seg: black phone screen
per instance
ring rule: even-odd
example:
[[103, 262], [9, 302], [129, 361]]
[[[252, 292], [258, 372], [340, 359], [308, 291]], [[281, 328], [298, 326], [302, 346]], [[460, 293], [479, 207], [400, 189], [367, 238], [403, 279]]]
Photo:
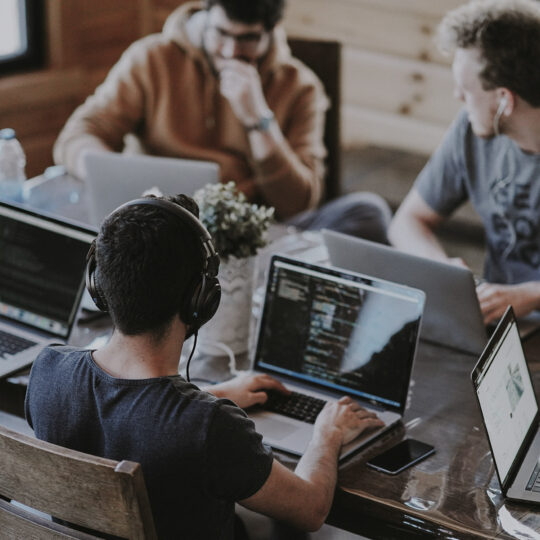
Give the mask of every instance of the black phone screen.
[[417, 463], [435, 452], [435, 450], [433, 446], [414, 439], [405, 439], [396, 445], [369, 460], [367, 465], [380, 471], [390, 474], [397, 474], [403, 470]]

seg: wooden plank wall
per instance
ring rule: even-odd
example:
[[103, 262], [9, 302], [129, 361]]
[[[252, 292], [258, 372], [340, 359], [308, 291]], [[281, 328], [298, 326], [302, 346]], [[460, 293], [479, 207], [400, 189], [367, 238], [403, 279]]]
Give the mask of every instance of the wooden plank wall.
[[462, 4], [465, 0], [334, 0], [330, 3], [325, 0], [290, 0], [285, 25], [290, 35], [338, 40], [343, 43], [342, 82], [342, 141], [345, 147], [368, 143], [427, 153], [435, 148], [460, 106], [453, 97], [453, 87], [449, 60], [438, 54], [433, 39], [436, 26], [447, 11]]
[[[452, 83], [448, 60], [439, 56], [432, 41], [434, 29], [444, 13], [466, 0], [289, 0], [284, 24], [290, 36], [336, 40], [343, 43], [342, 102], [342, 143], [350, 147], [369, 143], [427, 153], [432, 151], [459, 108], [452, 96]], [[127, 46], [138, 37], [160, 29], [167, 16], [182, 0], [44, 0], [47, 9], [48, 53], [47, 67], [37, 72], [0, 77], [0, 127], [15, 127], [28, 157], [27, 174], [30, 178], [52, 163], [51, 151], [54, 140], [71, 112], [94, 89]]]

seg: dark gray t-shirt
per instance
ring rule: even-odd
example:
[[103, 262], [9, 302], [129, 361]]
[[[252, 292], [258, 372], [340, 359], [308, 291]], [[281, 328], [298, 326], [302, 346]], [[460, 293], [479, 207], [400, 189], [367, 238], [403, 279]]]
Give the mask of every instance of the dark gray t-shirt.
[[415, 187], [427, 204], [440, 215], [448, 216], [469, 198], [485, 227], [487, 251], [484, 273], [487, 280], [496, 283], [515, 283], [540, 280], [540, 154], [529, 154], [524, 152], [510, 139], [504, 135], [487, 139], [480, 138], [473, 134], [466, 112], [462, 111], [450, 129], [441, 145], [431, 158], [416, 180]]
[[137, 380], [125, 380], [111, 377], [94, 363], [90, 351], [61, 346], [46, 348], [39, 356], [32, 368], [25, 406], [27, 419], [38, 438], [72, 449], [116, 460], [131, 460], [141, 464], [157, 530], [160, 539], [233, 539], [234, 502], [249, 497], [259, 490], [269, 476], [273, 459], [271, 451], [261, 443], [261, 437], [243, 411], [230, 401], [218, 399], [176, 376]]

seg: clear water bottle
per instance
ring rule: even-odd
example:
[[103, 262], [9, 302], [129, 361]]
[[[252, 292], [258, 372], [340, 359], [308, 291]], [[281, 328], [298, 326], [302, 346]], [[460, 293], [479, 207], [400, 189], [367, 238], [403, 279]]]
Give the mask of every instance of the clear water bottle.
[[25, 173], [26, 158], [22, 147], [16, 137], [15, 131], [10, 128], [0, 130], [0, 198], [6, 199], [10, 201], [22, 202], [23, 198], [23, 186], [26, 178]]

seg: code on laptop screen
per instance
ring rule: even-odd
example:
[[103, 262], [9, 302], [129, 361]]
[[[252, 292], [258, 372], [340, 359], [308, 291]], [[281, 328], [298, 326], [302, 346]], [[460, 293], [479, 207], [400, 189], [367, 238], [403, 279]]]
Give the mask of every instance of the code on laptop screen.
[[404, 407], [417, 339], [424, 298], [423, 293], [414, 289], [344, 271], [284, 260], [274, 259], [269, 278], [255, 361], [257, 368], [282, 374], [346, 392], [387, 406]]
[[0, 315], [62, 337], [67, 337], [70, 325], [74, 317], [86, 263], [86, 254], [93, 236], [73, 228], [7, 207], [0, 206]]

